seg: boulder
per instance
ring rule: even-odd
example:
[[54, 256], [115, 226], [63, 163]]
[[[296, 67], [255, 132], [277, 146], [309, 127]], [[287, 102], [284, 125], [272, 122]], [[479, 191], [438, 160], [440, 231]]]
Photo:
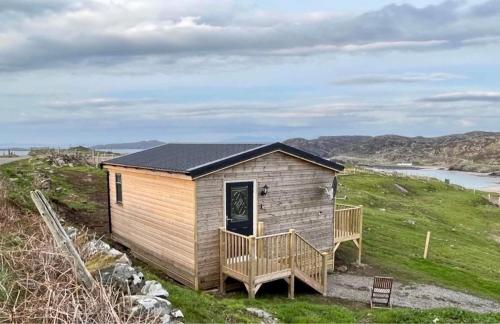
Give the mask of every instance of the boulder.
[[142, 294], [149, 296], [164, 298], [168, 298], [169, 294], [167, 290], [158, 282], [153, 280], [147, 280], [141, 290]]
[[339, 272], [344, 273], [348, 271], [348, 270], [347, 266], [343, 265], [338, 267], [335, 269]]
[[181, 310], [177, 309], [176, 309], [171, 312], [171, 316], [175, 319], [180, 320], [184, 318], [184, 316]]
[[414, 226], [416, 225], [416, 221], [411, 219], [408, 219], [404, 221], [404, 223]]
[[92, 240], [88, 242], [83, 246], [83, 252], [89, 257], [94, 255], [98, 253], [102, 253], [107, 254], [111, 249], [111, 247], [106, 243], [101, 240]]
[[275, 318], [269, 313], [261, 309], [250, 307], [245, 309], [247, 310], [246, 311], [251, 314], [263, 320], [261, 321], [266, 324], [273, 324], [278, 322], [279, 321]]
[[103, 269], [99, 270], [100, 277], [100, 281], [106, 284], [112, 284], [116, 285], [121, 289], [126, 292], [130, 290], [133, 293], [140, 292], [143, 285], [143, 274], [139, 272], [139, 274], [134, 268], [127, 264], [116, 264], [116, 265]]
[[156, 316], [160, 316], [169, 315], [172, 310], [172, 305], [168, 300], [156, 297], [147, 296], [141, 295], [130, 295], [123, 297], [124, 301], [131, 306], [130, 310], [132, 314], [148, 314]]
[[160, 319], [162, 324], [175, 323], [182, 323], [184, 318], [183, 312], [177, 309], [173, 309], [170, 314], [166, 314], [161, 317], [161, 319]]

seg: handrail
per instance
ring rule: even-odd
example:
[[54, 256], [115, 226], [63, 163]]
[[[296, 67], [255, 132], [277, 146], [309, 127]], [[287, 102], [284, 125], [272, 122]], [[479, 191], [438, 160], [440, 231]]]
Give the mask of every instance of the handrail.
[[325, 295], [327, 288], [327, 253], [323, 253], [314, 247], [301, 236], [297, 234], [296, 237], [297, 238], [295, 248], [295, 261], [296, 267], [305, 278], [301, 278], [314, 288], [320, 291]]
[[220, 259], [221, 273], [226, 273], [248, 284], [250, 296], [255, 295], [253, 289], [260, 283], [281, 278], [294, 277], [296, 276], [325, 295], [327, 286], [327, 267], [326, 263], [327, 253], [323, 253], [298, 234], [293, 229], [288, 232], [268, 235], [257, 237], [253, 236], [246, 236], [228, 231], [222, 228], [219, 233], [220, 237]]
[[221, 228], [220, 230], [223, 232], [228, 233], [232, 235], [237, 236], [244, 238], [249, 238], [249, 236], [248, 236], [234, 232]]
[[359, 209], [363, 207], [361, 206], [345, 204], [336, 204], [335, 206], [335, 210], [340, 210], [355, 209]]
[[288, 232], [283, 232], [285, 233], [280, 233], [274, 234], [264, 235], [256, 237], [257, 241], [259, 239], [262, 239], [274, 237], [284, 235], [290, 233]]
[[318, 249], [316, 248], [310, 243], [302, 236], [300, 234], [296, 233], [297, 237], [303, 240], [304, 243], [308, 245], [308, 246], [316, 251], [316, 252], [321, 253], [323, 253]]

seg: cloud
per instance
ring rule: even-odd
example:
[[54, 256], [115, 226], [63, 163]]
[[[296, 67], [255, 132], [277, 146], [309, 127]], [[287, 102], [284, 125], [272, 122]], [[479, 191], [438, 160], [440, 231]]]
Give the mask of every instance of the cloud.
[[2, 0], [0, 3], [0, 13], [16, 13], [29, 14], [29, 15], [45, 13], [51, 11], [57, 11], [67, 9], [71, 3], [71, 1], [59, 0]]
[[500, 102], [500, 92], [492, 92], [470, 91], [465, 91], [463, 92], [458, 92], [444, 93], [422, 98], [418, 99], [418, 101], [427, 102]]
[[366, 84], [374, 84], [397, 83], [410, 83], [427, 82], [446, 81], [450, 80], [463, 79], [464, 77], [459, 75], [444, 73], [432, 73], [428, 74], [411, 74], [389, 75], [385, 75], [381, 74], [377, 75], [363, 75], [337, 80], [333, 83], [339, 85]]
[[[336, 15], [329, 12], [290, 14], [273, 11], [263, 12], [236, 2], [226, 1], [199, 1], [167, 2], [159, 0], [144, 1], [62, 0], [41, 0], [30, 6], [33, 1], [17, 0], [6, 0], [0, 4], [0, 72], [22, 71], [46, 68], [66, 68], [70, 66], [93, 66], [105, 70], [116, 65], [129, 66], [133, 63], [150, 68], [144, 61], [167, 71], [169, 66], [183, 64], [201, 57], [218, 62], [235, 57], [253, 61], [325, 54], [370, 52], [375, 51], [427, 51], [495, 43], [500, 42], [500, 11], [494, 1], [478, 5], [465, 7], [461, 1], [447, 1], [440, 4], [419, 8], [409, 5], [390, 5], [378, 10], [358, 15]], [[12, 12], [30, 13], [28, 17], [12, 16]]]
[[77, 143], [92, 144], [112, 139], [118, 141], [153, 138], [181, 141], [227, 141], [234, 138], [247, 139], [259, 137], [277, 140], [297, 136], [309, 137], [330, 134], [353, 134], [353, 128], [356, 134], [373, 134], [390, 133], [426, 135], [463, 131], [463, 127], [496, 130], [500, 114], [497, 102], [444, 102], [440, 103], [392, 98], [388, 100], [371, 100], [360, 98], [342, 99], [338, 97], [311, 99], [236, 101], [226, 100], [198, 103], [174, 103], [168, 100], [144, 98], [143, 99], [110, 97], [84, 97], [76, 99], [44, 101], [28, 113], [7, 113], [8, 118], [0, 118], [0, 131], [7, 141], [32, 140], [73, 144]]
[[99, 108], [122, 107], [144, 105], [157, 103], [159, 101], [152, 99], [130, 99], [104, 98], [89, 98], [91, 99], [77, 100], [62, 100], [50, 101], [43, 104], [44, 107], [60, 110], [76, 110], [92, 108]]
[[[490, 119], [500, 118], [500, 113], [496, 104], [500, 99], [500, 94], [496, 94], [498, 99], [494, 102], [483, 100], [472, 107], [469, 102], [449, 102], [442, 100], [440, 105], [436, 106], [436, 101], [422, 100], [413, 101], [401, 99], [376, 102], [359, 99], [341, 100], [336, 97], [302, 101], [297, 99], [277, 102], [271, 101], [221, 101], [201, 103], [177, 103], [156, 99], [151, 99], [87, 98], [77, 100], [44, 102], [43, 108], [29, 114], [20, 115], [16, 118], [11, 118], [11, 122], [31, 123], [45, 121], [57, 122], [80, 121], [112, 121], [116, 123], [140, 121], [158, 122], [163, 121], [176, 122], [181, 121], [187, 125], [203, 122], [210, 124], [217, 124], [223, 122], [243, 122], [249, 125], [295, 125], [312, 127], [318, 123], [326, 121], [348, 120], [351, 124], [359, 126], [359, 123], [389, 123], [393, 122], [410, 124], [415, 120], [439, 120], [460, 123], [461, 120]], [[476, 112], [471, 116], [471, 110]]]

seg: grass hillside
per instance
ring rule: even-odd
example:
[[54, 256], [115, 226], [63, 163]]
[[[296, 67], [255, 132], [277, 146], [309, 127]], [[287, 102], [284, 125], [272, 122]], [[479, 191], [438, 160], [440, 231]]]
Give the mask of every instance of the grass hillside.
[[[341, 176], [340, 196], [347, 195], [349, 204], [362, 204], [364, 208], [364, 262], [373, 265], [400, 279], [409, 279], [429, 282], [495, 299], [500, 301], [500, 209], [491, 205], [478, 194], [447, 185], [439, 181], [416, 180], [405, 177], [363, 174]], [[422, 256], [427, 231], [432, 231], [429, 258], [425, 261]], [[402, 185], [409, 193], [402, 193], [394, 184]], [[339, 254], [349, 256], [349, 249], [341, 248]]]
[[[468, 292], [500, 301], [500, 209], [490, 205], [478, 194], [446, 185], [438, 181], [428, 181], [382, 175], [360, 173], [342, 176], [339, 196], [347, 195], [348, 199], [343, 203], [364, 205], [364, 245], [363, 262], [373, 266], [376, 273], [395, 276], [398, 280], [407, 281], [413, 280], [427, 282]], [[283, 290], [263, 287], [255, 301], [248, 301], [242, 291], [221, 299], [206, 293], [195, 292], [174, 283], [159, 273], [142, 264], [146, 277], [161, 280], [171, 293], [171, 301], [185, 313], [187, 322], [259, 322], [244, 309], [253, 306], [265, 309], [284, 322], [398, 322], [431, 322], [438, 318], [440, 322], [500, 322], [500, 313], [483, 315], [452, 309], [421, 311], [405, 309], [383, 310], [370, 310], [364, 305], [341, 302], [334, 299], [328, 299], [307, 291], [300, 291], [295, 301], [286, 299], [286, 284]], [[94, 215], [97, 219], [106, 218], [105, 178], [103, 171], [88, 167], [67, 167], [57, 168], [49, 165], [45, 160], [36, 158], [0, 166], [0, 175], [8, 181], [10, 201], [23, 208], [30, 208], [29, 195], [35, 174], [42, 172], [52, 179], [52, 186], [46, 193], [60, 208], [61, 216], [73, 215], [74, 222], [86, 225]], [[340, 247], [338, 256], [347, 263], [355, 260], [356, 253], [349, 242]], [[421, 258], [427, 230], [433, 231], [428, 261]], [[394, 184], [402, 185], [409, 193], [402, 193]]]
[[8, 186], [7, 197], [11, 203], [23, 209], [35, 211], [35, 207], [30, 198], [30, 191], [39, 186], [40, 179], [50, 179], [50, 189], [44, 190], [48, 198], [57, 205], [57, 210], [65, 219], [90, 228], [101, 234], [107, 232], [107, 198], [105, 172], [97, 168], [86, 166], [65, 166], [59, 167], [52, 164], [46, 159], [39, 156], [0, 166], [0, 175]]

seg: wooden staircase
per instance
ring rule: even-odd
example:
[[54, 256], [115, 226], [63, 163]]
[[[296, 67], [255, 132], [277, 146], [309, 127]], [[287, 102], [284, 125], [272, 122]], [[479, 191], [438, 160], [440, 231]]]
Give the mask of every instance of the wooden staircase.
[[260, 236], [246, 236], [231, 232], [221, 228], [220, 233], [220, 287], [221, 293], [225, 293], [225, 281], [227, 277], [231, 277], [244, 283], [250, 298], [254, 298], [257, 292], [264, 283], [281, 279], [286, 280], [289, 285], [289, 297], [294, 298], [295, 278], [299, 279], [320, 293], [326, 296], [327, 288], [327, 253], [318, 250], [292, 229], [288, 233]]

